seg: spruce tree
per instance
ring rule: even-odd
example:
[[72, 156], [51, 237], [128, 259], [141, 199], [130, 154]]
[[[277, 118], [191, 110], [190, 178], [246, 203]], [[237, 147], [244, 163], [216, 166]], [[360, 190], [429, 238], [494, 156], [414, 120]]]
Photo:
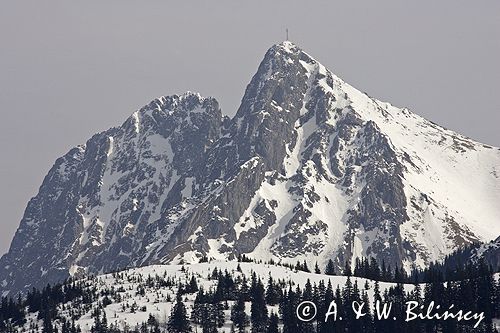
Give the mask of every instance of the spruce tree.
[[319, 267], [317, 263], [318, 262], [316, 262], [314, 270], [315, 274], [321, 274], [320, 268]]
[[351, 276], [352, 275], [351, 266], [349, 262], [349, 261], [346, 260], [344, 269], [343, 274], [343, 275], [347, 276]]
[[205, 303], [202, 307], [202, 313], [201, 324], [203, 333], [216, 333], [218, 328], [222, 327], [224, 323], [224, 316], [222, 310], [222, 304], [218, 303]]
[[290, 333], [299, 332], [298, 321], [296, 314], [296, 309], [300, 301], [299, 299], [299, 295], [295, 294], [290, 283], [289, 290], [285, 292], [281, 300], [279, 309], [283, 322], [283, 333]]
[[243, 333], [245, 332], [245, 328], [247, 327], [249, 322], [248, 317], [245, 311], [245, 303], [244, 296], [240, 294], [231, 311], [231, 319], [238, 330], [238, 332]]
[[327, 264], [326, 268], [325, 269], [325, 274], [328, 275], [335, 275], [335, 270], [333, 261], [330, 259]]
[[252, 289], [251, 317], [251, 321], [252, 325], [251, 330], [252, 333], [260, 333], [265, 331], [267, 326], [268, 315], [264, 293], [264, 287], [260, 279], [254, 283], [256, 284]]
[[108, 331], [108, 325], [107, 320], [106, 313], [103, 309], [102, 313], [103, 311], [101, 322], [101, 329], [99, 333], [107, 333]]
[[200, 288], [198, 292], [194, 301], [193, 309], [191, 313], [191, 320], [196, 324], [201, 324], [201, 322], [203, 315], [203, 306], [204, 308], [205, 295], [203, 287], [200, 287]]
[[152, 332], [160, 331], [159, 330], [159, 323], [157, 319], [150, 313], [147, 322], [147, 324], [150, 328], [151, 326]]
[[191, 326], [187, 317], [186, 309], [182, 301], [180, 292], [178, 292], [176, 302], [173, 308], [169, 319], [167, 325], [168, 332], [173, 333], [184, 333], [191, 332]]
[[325, 316], [331, 304], [334, 300], [334, 293], [332, 284], [329, 279], [324, 294], [323, 305], [319, 307], [318, 311], [321, 316], [317, 317], [324, 320], [318, 320], [319, 328], [317, 333], [327, 333], [333, 332], [336, 324], [333, 320], [333, 317], [329, 317], [327, 322], [324, 322]]
[[188, 288], [188, 292], [190, 293], [194, 293], [198, 291], [198, 287], [196, 279], [193, 274], [190, 280]]
[[266, 333], [279, 333], [279, 318], [277, 314], [273, 312], [272, 312], [269, 318], [269, 321]]
[[314, 285], [313, 301], [317, 306], [317, 318], [319, 318], [319, 320], [317, 320], [316, 329], [317, 333], [322, 331], [322, 326], [324, 326], [324, 320], [320, 319], [325, 318], [325, 314], [327, 309], [326, 300], [326, 287], [324, 281], [325, 280], [320, 280], [317, 287]]
[[370, 260], [369, 272], [370, 272], [369, 276], [367, 276], [371, 279], [376, 280], [380, 280], [381, 276], [380, 268], [379, 267], [377, 262], [375, 258], [372, 257]]
[[278, 304], [279, 300], [278, 288], [275, 285], [274, 281], [271, 275], [269, 275], [265, 297], [266, 299], [266, 303], [270, 305], [274, 305]]
[[305, 260], [304, 259], [302, 266], [302, 270], [309, 273], [310, 271]]

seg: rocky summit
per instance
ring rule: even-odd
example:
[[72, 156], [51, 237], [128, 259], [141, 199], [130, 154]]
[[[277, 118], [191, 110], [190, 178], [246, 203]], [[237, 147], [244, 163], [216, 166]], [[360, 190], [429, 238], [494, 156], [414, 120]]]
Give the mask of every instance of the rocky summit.
[[375, 99], [353, 88], [291, 42], [285, 41], [269, 49], [246, 90], [236, 115], [231, 119], [223, 115], [216, 100], [191, 93], [158, 98], [134, 113], [121, 125], [95, 135], [57, 160], [45, 178], [36, 196], [30, 200], [8, 252], [0, 260], [0, 292], [5, 295], [75, 276], [104, 273], [124, 268], [167, 263], [195, 263], [203, 259], [230, 260], [242, 254], [254, 259], [294, 263], [298, 260], [317, 261], [321, 267], [331, 258], [338, 267], [359, 257], [373, 257], [387, 265], [422, 268], [459, 248], [477, 242], [488, 242], [500, 236], [500, 150], [477, 142], [439, 126], [409, 111]]

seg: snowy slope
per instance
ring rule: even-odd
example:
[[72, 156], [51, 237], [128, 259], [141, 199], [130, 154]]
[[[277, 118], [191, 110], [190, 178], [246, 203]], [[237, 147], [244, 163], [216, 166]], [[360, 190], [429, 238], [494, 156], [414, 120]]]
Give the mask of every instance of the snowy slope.
[[[295, 271], [285, 267], [264, 264], [246, 263], [240, 263], [241, 272], [237, 271], [238, 262], [213, 262], [183, 266], [177, 265], [155, 265], [126, 270], [119, 275], [108, 274], [95, 277], [88, 280], [88, 288], [96, 288], [97, 293], [103, 294], [105, 290], [114, 289], [120, 297], [120, 302], [114, 301], [104, 308], [109, 325], [114, 324], [123, 329], [127, 326], [133, 328], [137, 325], [147, 321], [150, 314], [157, 318], [160, 324], [165, 324], [170, 314], [178, 290], [176, 286], [158, 288], [145, 286], [143, 295], [137, 293], [139, 285], [144, 286], [147, 279], [159, 277], [165, 280], [172, 279], [177, 282], [188, 283], [193, 275], [196, 279], [198, 286], [203, 288], [206, 292], [216, 288], [217, 281], [210, 278], [214, 270], [227, 271], [237, 277], [245, 276], [248, 280], [254, 272], [265, 284], [270, 276], [281, 280], [287, 284], [292, 283], [295, 289], [298, 285], [303, 289], [308, 279], [313, 286], [323, 280], [327, 285], [330, 280], [334, 291], [338, 285], [342, 290], [347, 278], [342, 276], [332, 276]], [[96, 306], [103, 301], [104, 296], [102, 296], [86, 307], [89, 309], [76, 320], [75, 324], [80, 326], [83, 332], [89, 332], [94, 322], [92, 313]], [[71, 319], [70, 312], [78, 308], [69, 302], [58, 306], [58, 313], [67, 320]], [[43, 321], [37, 318], [38, 312], [30, 314], [24, 328], [28, 329], [37, 323], [40, 331], [43, 326]], [[367, 292], [370, 298], [373, 299], [373, 281], [361, 278], [351, 278], [352, 284], [357, 283], [360, 288], [368, 281], [370, 288]], [[191, 313], [196, 293], [183, 296], [189, 317]], [[231, 332], [230, 310], [225, 311], [226, 322], [221, 332]], [[381, 282], [379, 285], [381, 293], [395, 284]], [[268, 311], [278, 313], [278, 306], [268, 306]], [[404, 285], [405, 291], [409, 292], [414, 289], [414, 285]], [[131, 312], [129, 307], [135, 302], [138, 310]], [[246, 311], [250, 316], [250, 302], [246, 302]], [[61, 320], [56, 320], [56, 326], [61, 325]], [[233, 301], [229, 301], [229, 305], [233, 305]], [[201, 331], [201, 327], [197, 327], [198, 331]], [[145, 311], [140, 309], [146, 307]]]
[[[430, 237], [435, 246], [448, 233], [439, 226], [439, 220], [454, 218], [456, 222], [467, 226], [471, 232], [484, 241], [492, 240], [500, 235], [500, 206], [498, 202], [500, 195], [500, 184], [499, 180], [500, 158], [499, 149], [476, 142], [452, 131], [443, 128], [405, 109], [401, 109], [368, 97], [345, 83], [342, 86], [353, 101], [353, 108], [362, 112], [365, 119], [374, 121], [389, 138], [400, 155], [408, 154], [411, 160], [405, 164], [407, 169], [404, 175], [406, 196], [418, 201], [417, 193], [424, 193], [432, 198], [432, 204], [421, 213], [416, 210], [410, 211], [416, 219], [423, 216], [426, 225], [431, 229], [425, 234], [419, 235], [410, 231], [411, 226], [408, 226], [408, 236], [415, 235], [421, 242]], [[448, 217], [435, 212], [441, 207], [445, 207], [449, 213]], [[426, 209], [431, 209], [429, 216]], [[470, 198], [474, 198], [473, 205]], [[439, 232], [434, 235], [432, 231]], [[454, 235], [458, 237], [467, 235]]]
[[[198, 288], [203, 289], [205, 294], [216, 292], [218, 279], [213, 277], [214, 270], [230, 276], [236, 282], [240, 279], [245, 279], [249, 285], [253, 275], [266, 286], [271, 276], [273, 283], [284, 291], [295, 290], [299, 287], [303, 291], [308, 281], [313, 289], [323, 283], [325, 287], [331, 284], [332, 290], [345, 288], [348, 277], [308, 273], [280, 266], [258, 263], [211, 261], [213, 262], [184, 265], [153, 265], [92, 277], [87, 277], [73, 283], [84, 282], [86, 290], [92, 290], [92, 294], [100, 295], [90, 303], [83, 303], [80, 297], [57, 306], [58, 318], [54, 323], [56, 327], [60, 326], [63, 318], [69, 322], [76, 318], [75, 323], [85, 332], [89, 332], [94, 324], [93, 311], [102, 306], [106, 316], [108, 325], [114, 325], [120, 329], [133, 328], [147, 321], [150, 314], [157, 319], [161, 327], [165, 327], [176, 299], [179, 284], [186, 285], [194, 278]], [[369, 303], [365, 306], [374, 312], [374, 303], [375, 281], [363, 278], [350, 277], [350, 282], [362, 291], [367, 293]], [[42, 332], [43, 321], [38, 318], [38, 312], [28, 314], [24, 329], [39, 327], [35, 332]], [[188, 319], [190, 318], [197, 292], [188, 292], [181, 297], [186, 307]], [[228, 301], [229, 309], [224, 310], [225, 324], [218, 332], [230, 332], [232, 326], [230, 310], [235, 301]], [[384, 295], [385, 291], [397, 285], [393, 283], [379, 282], [380, 295]], [[403, 291], [409, 294], [415, 291], [415, 284], [401, 284]], [[267, 305], [269, 313], [279, 313], [279, 305]], [[251, 302], [245, 302], [246, 313], [250, 316]], [[194, 331], [201, 331], [201, 327], [191, 322]], [[425, 284], [419, 284], [420, 292], [425, 289]], [[494, 279], [498, 280], [500, 275], [496, 274]], [[159, 281], [164, 285], [158, 286]], [[109, 304], [104, 303], [105, 298]], [[130, 309], [134, 306], [136, 310]]]

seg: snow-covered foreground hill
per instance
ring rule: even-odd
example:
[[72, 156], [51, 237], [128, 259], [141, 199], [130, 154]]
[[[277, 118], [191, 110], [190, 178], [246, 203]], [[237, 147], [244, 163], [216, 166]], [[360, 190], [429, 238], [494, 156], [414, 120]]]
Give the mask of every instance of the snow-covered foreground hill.
[[[285, 267], [266, 264], [246, 263], [239, 263], [234, 261], [224, 262], [213, 261], [215, 262], [186, 265], [154, 265], [131, 269], [123, 271], [118, 274], [107, 274], [98, 276], [88, 281], [88, 288], [97, 287], [98, 293], [113, 288], [120, 295], [121, 301], [107, 305], [104, 309], [109, 324], [115, 324], [123, 330], [126, 326], [133, 328], [137, 325], [147, 321], [150, 314], [154, 316], [163, 324], [168, 320], [175, 300], [178, 289], [178, 285], [166, 286], [160, 289], [146, 286], [138, 295], [138, 287], [143, 286], [148, 278], [158, 276], [166, 280], [171, 277], [177, 282], [189, 283], [192, 276], [196, 278], [199, 286], [208, 291], [216, 287], [217, 281], [210, 277], [215, 269], [250, 278], [254, 271], [265, 283], [270, 275], [276, 280], [281, 279], [296, 286], [303, 288], [308, 280], [313, 284], [318, 284], [320, 280], [331, 281], [334, 290], [338, 285], [341, 289], [348, 277], [308, 273], [302, 271], [298, 271]], [[92, 315], [93, 310], [98, 304], [103, 302], [104, 296], [100, 296], [92, 305], [75, 323], [80, 326], [83, 332], [89, 332], [94, 322]], [[43, 320], [37, 319], [38, 313], [32, 313], [24, 327], [27, 329], [35, 324], [42, 328]], [[190, 316], [196, 294], [192, 292], [184, 297], [187, 310]], [[61, 315], [70, 320], [71, 302], [59, 307]], [[231, 327], [230, 310], [224, 310], [227, 321], [221, 332], [229, 332]], [[380, 283], [381, 291], [395, 285], [391, 283]], [[353, 278], [361, 287], [368, 279], [359, 278]], [[268, 306], [269, 313], [273, 312], [278, 313], [278, 306]], [[250, 302], [246, 303], [246, 310], [250, 315]], [[414, 287], [408, 284], [405, 288], [409, 291]], [[131, 313], [131, 306], [135, 303], [135, 310]], [[373, 297], [373, 291], [368, 293]], [[239, 264], [241, 272], [237, 270]]]
[[[217, 289], [218, 278], [214, 278], [214, 270], [229, 274], [235, 281], [239, 281], [237, 288], [242, 288], [240, 278], [249, 285], [253, 274], [265, 284], [271, 276], [274, 283], [284, 290], [300, 288], [304, 290], [308, 281], [315, 290], [318, 285], [330, 283], [334, 293], [337, 288], [343, 291], [348, 278], [344, 276], [335, 276], [303, 272], [286, 267], [267, 264], [230, 261], [226, 262], [212, 261], [214, 262], [184, 265], [152, 265], [78, 280], [84, 283], [84, 289], [91, 290], [93, 295], [98, 295], [93, 301], [85, 304], [80, 297], [66, 303], [62, 303], [57, 306], [58, 317], [54, 322], [54, 327], [60, 327], [63, 319], [69, 322], [73, 318], [75, 325], [80, 326], [82, 332], [90, 332], [95, 323], [95, 309], [100, 308], [105, 312], [108, 327], [115, 327], [121, 330], [136, 329], [153, 316], [160, 325], [160, 330], [164, 332], [174, 304], [179, 287], [184, 285], [186, 289], [194, 278], [198, 289], [203, 289], [207, 293], [212, 293]], [[367, 293], [368, 305], [373, 312], [375, 282], [365, 278], [349, 277], [353, 287], [359, 289], [361, 294]], [[38, 318], [38, 313], [32, 313], [27, 316], [27, 321], [23, 328], [27, 332], [42, 332], [43, 320]], [[230, 332], [233, 326], [231, 319], [231, 311], [234, 301], [227, 301], [228, 308], [224, 310], [225, 323], [217, 332]], [[181, 297], [187, 309], [188, 318], [190, 318], [197, 292], [188, 291]], [[380, 282], [379, 286], [381, 296], [397, 284]], [[279, 313], [279, 304], [267, 305], [268, 313]], [[411, 294], [415, 289], [415, 285], [401, 285], [404, 292]], [[194, 332], [202, 332], [202, 327], [191, 322]], [[245, 302], [246, 313], [250, 316], [251, 302]], [[423, 293], [424, 285], [419, 285]], [[284, 323], [280, 322], [280, 328]]]

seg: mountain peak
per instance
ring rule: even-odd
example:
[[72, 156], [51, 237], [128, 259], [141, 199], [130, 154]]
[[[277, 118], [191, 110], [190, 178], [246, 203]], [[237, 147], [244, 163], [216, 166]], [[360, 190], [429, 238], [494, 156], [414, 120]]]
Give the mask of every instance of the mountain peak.
[[[169, 128], [175, 123], [179, 123], [185, 120], [191, 124], [193, 114], [197, 119], [201, 114], [205, 114], [210, 117], [221, 118], [221, 113], [218, 101], [212, 97], [203, 97], [200, 93], [188, 91], [181, 94], [177, 94], [161, 96], [156, 98], [141, 108], [135, 111], [125, 122], [123, 126], [130, 131], [138, 133], [141, 132], [141, 128], [145, 129], [158, 126], [161, 118], [164, 127]], [[175, 121], [172, 119], [178, 119]]]
[[208, 102], [209, 103], [213, 102], [217, 103], [213, 97], [203, 97], [200, 93], [188, 91], [181, 94], [168, 95], [159, 97], [154, 99], [147, 105], [140, 110], [146, 110], [156, 108], [163, 111], [173, 111], [178, 108], [182, 108], [190, 110], [199, 105], [203, 105]]
[[309, 58], [312, 59], [312, 57], [305, 52], [297, 45], [291, 41], [285, 40], [285, 41], [272, 45], [268, 50], [264, 59], [264, 61], [267, 59], [284, 59], [290, 63], [295, 60], [300, 59], [305, 60]]
[[285, 41], [275, 44], [270, 48], [277, 48], [282, 49], [289, 53], [294, 53], [302, 50], [294, 43], [288, 40], [285, 40]]

